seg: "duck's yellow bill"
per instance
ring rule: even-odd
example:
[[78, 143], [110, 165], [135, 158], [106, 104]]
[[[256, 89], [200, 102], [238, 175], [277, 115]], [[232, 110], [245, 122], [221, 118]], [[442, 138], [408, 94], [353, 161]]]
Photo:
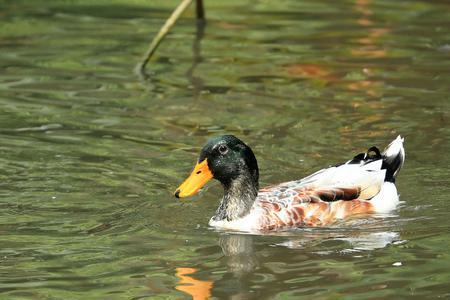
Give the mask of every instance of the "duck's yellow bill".
[[207, 159], [205, 159], [201, 162], [196, 164], [195, 168], [190, 175], [178, 188], [175, 192], [174, 195], [178, 198], [186, 197], [191, 196], [197, 193], [207, 182], [213, 178], [213, 175], [210, 170], [208, 166]]

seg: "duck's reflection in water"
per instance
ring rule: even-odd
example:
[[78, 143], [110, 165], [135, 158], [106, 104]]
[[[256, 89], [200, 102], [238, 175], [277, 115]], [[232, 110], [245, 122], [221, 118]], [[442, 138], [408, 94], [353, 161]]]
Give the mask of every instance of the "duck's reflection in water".
[[[210, 299], [214, 285], [232, 287], [233, 295], [226, 293], [228, 298], [235, 299], [248, 299], [248, 283], [244, 280], [245, 275], [254, 271], [258, 265], [258, 260], [253, 247], [253, 236], [238, 234], [232, 234], [224, 233], [219, 236], [218, 243], [222, 250], [228, 271], [222, 278], [216, 282], [194, 279], [195, 273], [200, 270], [193, 268], [176, 268], [176, 276], [179, 280], [174, 288], [190, 295], [195, 300]], [[220, 288], [217, 294], [222, 294]]]
[[226, 265], [227, 273], [219, 280], [215, 283], [216, 289], [215, 287], [214, 295], [223, 300], [223, 298], [236, 300], [243, 299], [252, 299], [257, 296], [255, 292], [251, 290], [252, 283], [251, 281], [252, 275], [259, 266], [259, 262], [258, 251], [255, 250], [254, 245], [254, 240], [255, 236], [244, 234], [221, 233], [219, 237], [218, 243], [222, 250], [224, 256], [223, 260]]
[[[201, 281], [192, 277], [197, 270], [192, 268], [177, 268], [176, 276], [180, 279], [175, 289], [189, 294], [195, 299], [207, 299], [213, 295], [220, 298], [224, 297], [232, 299], [248, 299], [258, 297], [258, 293], [248, 288], [253, 285], [252, 276], [260, 265], [271, 262], [271, 253], [263, 258], [258, 256], [258, 251], [255, 246], [255, 239], [260, 238], [255, 235], [228, 233], [220, 233], [218, 243], [224, 255], [223, 260], [227, 270], [220, 279], [212, 281]], [[347, 254], [352, 255], [385, 247], [391, 244], [401, 243], [399, 232], [387, 231], [373, 228], [364, 230], [357, 230], [345, 228], [337, 228], [333, 229], [312, 229], [277, 233], [270, 236], [275, 242], [270, 244], [300, 251], [308, 258], [322, 256]], [[284, 250], [275, 250], [276, 248], [268, 253], [277, 252], [276, 257], [280, 258], [279, 254]], [[268, 245], [259, 245], [264, 248]], [[330, 244], [330, 241], [336, 242]]]
[[254, 250], [254, 245], [253, 236], [249, 235], [239, 234], [222, 234], [219, 238], [219, 244], [226, 259], [226, 263], [228, 268], [228, 271], [238, 277], [240, 277], [255, 270], [258, 265], [258, 260]]

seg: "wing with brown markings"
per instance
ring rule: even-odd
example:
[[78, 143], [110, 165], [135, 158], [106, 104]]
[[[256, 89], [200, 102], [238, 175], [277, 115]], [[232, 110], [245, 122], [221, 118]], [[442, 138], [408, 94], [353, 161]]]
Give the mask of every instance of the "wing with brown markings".
[[325, 225], [333, 222], [338, 218], [342, 218], [352, 214], [369, 212], [371, 209], [371, 205], [368, 201], [357, 199], [361, 191], [360, 187], [348, 188], [322, 188], [318, 189], [310, 187], [302, 187], [304, 188], [290, 189], [281, 193], [275, 193], [277, 196], [268, 196], [274, 193], [265, 193], [259, 196], [267, 196], [259, 199], [259, 205], [263, 210], [262, 227], [268, 230], [290, 227], [313, 226]]

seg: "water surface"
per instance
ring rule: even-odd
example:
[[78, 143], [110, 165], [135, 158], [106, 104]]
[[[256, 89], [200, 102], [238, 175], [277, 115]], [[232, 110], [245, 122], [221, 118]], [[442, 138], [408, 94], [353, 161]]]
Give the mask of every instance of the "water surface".
[[[192, 10], [186, 13], [159, 49], [150, 66], [150, 78], [140, 78], [131, 72], [152, 38], [178, 1], [76, 1], [0, 1], [0, 208], [0, 298], [9, 299], [203, 299], [208, 297], [246, 299], [385, 299], [450, 297], [449, 174], [450, 5], [444, 1], [245, 1], [205, 1], [208, 22], [204, 29], [196, 28]], [[262, 186], [299, 178], [325, 166], [343, 161], [373, 145], [383, 147], [399, 134], [406, 137], [406, 163], [397, 180], [402, 204], [392, 215], [352, 220], [326, 228], [305, 229], [265, 236], [218, 232], [207, 225], [222, 192], [216, 183], [196, 198], [179, 201], [171, 194], [192, 168], [201, 147], [208, 137], [226, 133], [236, 134], [252, 147], [259, 160]]]

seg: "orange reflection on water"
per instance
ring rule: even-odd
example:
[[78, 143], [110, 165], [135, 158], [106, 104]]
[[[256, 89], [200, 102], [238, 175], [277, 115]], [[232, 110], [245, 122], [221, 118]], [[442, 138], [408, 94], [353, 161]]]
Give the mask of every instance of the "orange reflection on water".
[[[378, 58], [388, 56], [386, 51], [380, 44], [379, 39], [391, 31], [387, 28], [369, 28], [367, 36], [358, 39], [358, 43], [362, 46], [351, 50], [351, 53], [356, 56], [362, 56]], [[369, 0], [355, 0], [355, 10], [361, 13], [361, 17], [356, 21], [358, 25], [365, 27], [371, 26], [375, 23], [370, 19], [373, 14], [370, 6], [372, 2]]]
[[[345, 77], [348, 75], [337, 72], [330, 67], [323, 64], [309, 63], [296, 63], [283, 66], [285, 71], [292, 77], [298, 77], [310, 79], [318, 81], [323, 84], [335, 84], [342, 86], [348, 90], [362, 92], [372, 97], [378, 97], [382, 95], [383, 81], [373, 79], [376, 75], [377, 71], [369, 66], [365, 66], [361, 62], [362, 70], [356, 74], [362, 76], [362, 78], [353, 79]], [[377, 26], [378, 24], [374, 17], [375, 13], [372, 8], [373, 4], [371, 0], [354, 0], [354, 4], [353, 8], [361, 16], [355, 20], [357, 27], [363, 28], [364, 34], [356, 39], [356, 44], [353, 48], [349, 49], [351, 56], [372, 59], [383, 58], [389, 56], [388, 49], [383, 42], [384, 38], [389, 35], [391, 29], [385, 27]]]
[[378, 42], [378, 39], [390, 32], [390, 30], [386, 28], [374, 28], [369, 30], [367, 36], [357, 39], [358, 43], [362, 45], [357, 48], [351, 50], [351, 53], [356, 56], [362, 56], [378, 58], [387, 56], [386, 50], [381, 47]]
[[213, 281], [204, 281], [195, 279], [187, 275], [193, 274], [199, 270], [192, 268], [176, 268], [176, 275], [180, 280], [175, 288], [180, 291], [184, 292], [192, 296], [193, 300], [200, 300], [209, 299], [211, 296], [211, 292], [213, 285]]
[[334, 81], [339, 78], [324, 66], [317, 64], [311, 64], [305, 63], [303, 64], [292, 64], [285, 67], [286, 71], [292, 76], [298, 77], [302, 77], [319, 80], [328, 81]]
[[373, 24], [373, 23], [369, 18], [373, 13], [369, 6], [370, 2], [369, 0], [356, 0], [355, 3], [355, 10], [362, 14], [362, 17], [356, 21], [358, 24], [364, 26], [369, 26]]

